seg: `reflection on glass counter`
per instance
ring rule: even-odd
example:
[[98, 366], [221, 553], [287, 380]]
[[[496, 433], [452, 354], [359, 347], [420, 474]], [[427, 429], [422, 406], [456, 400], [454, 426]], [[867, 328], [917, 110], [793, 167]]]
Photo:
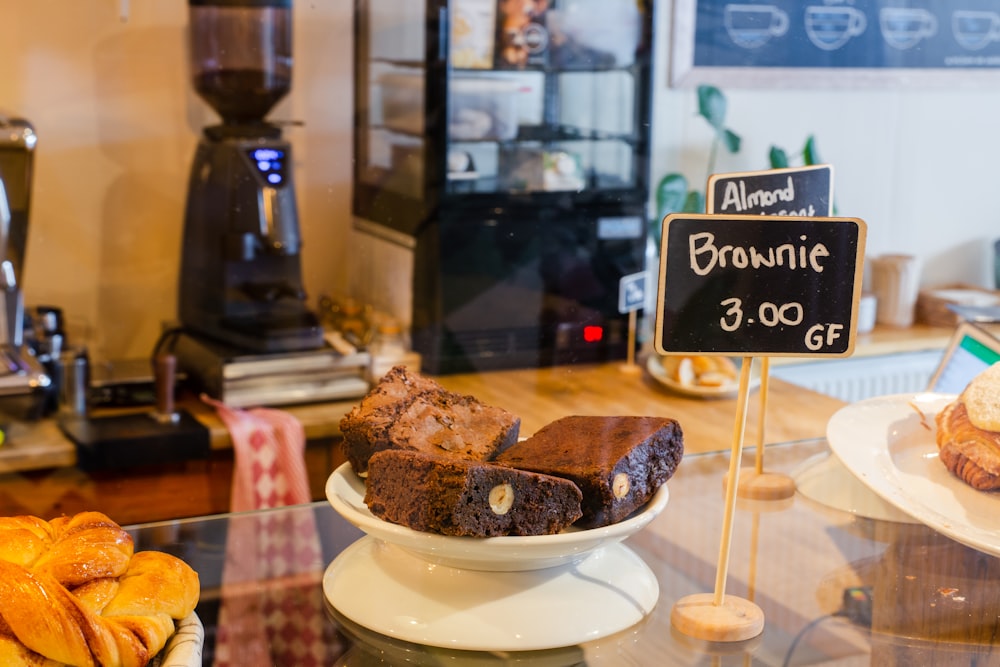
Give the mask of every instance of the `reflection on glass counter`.
[[[203, 664], [211, 664], [240, 637], [245, 664], [301, 664], [306, 650], [322, 664], [351, 666], [471, 664], [569, 667], [611, 665], [988, 665], [996, 664], [1000, 559], [942, 536], [909, 517], [872, 509], [880, 501], [857, 479], [853, 485], [822, 483], [844, 479], [824, 439], [767, 446], [769, 469], [788, 473], [799, 485], [799, 494], [781, 501], [737, 501], [727, 591], [757, 603], [766, 617], [762, 635], [735, 643], [704, 642], [682, 634], [671, 623], [671, 608], [682, 596], [711, 590], [717, 569], [724, 502], [721, 482], [728, 467], [728, 452], [686, 456], [669, 484], [669, 499], [659, 516], [618, 546], [642, 562], [656, 580], [658, 600], [637, 622], [622, 630], [567, 642], [565, 636], [601, 626], [600, 611], [571, 609], [538, 622], [552, 634], [532, 633], [532, 650], [502, 650], [479, 643], [497, 635], [516, 646], [517, 636], [504, 634], [505, 622], [484, 626], [476, 607], [462, 607], [460, 581], [487, 575], [436, 564], [387, 542], [377, 545], [325, 502], [288, 508], [131, 526], [137, 549], [161, 549], [182, 557], [199, 572], [203, 591], [196, 611], [206, 628]], [[347, 567], [366, 571], [369, 579], [353, 582], [385, 616], [364, 616], [351, 606], [332, 603], [327, 592], [352, 582]], [[593, 566], [583, 562], [550, 567], [552, 578], [577, 576], [583, 587], [595, 584], [584, 576]], [[388, 635], [384, 629], [409, 619], [409, 633], [419, 633], [423, 621], [434, 627], [425, 642]], [[423, 579], [450, 576], [447, 591], [421, 586]], [[402, 599], [376, 596], [393, 586], [407, 589]], [[511, 614], [519, 613], [520, 596], [504, 596]], [[361, 564], [352, 553], [369, 548], [374, 557]], [[409, 572], [408, 581], [385, 579], [401, 568]], [[753, 452], [746, 452], [742, 466], [752, 466]], [[458, 632], [455, 645], [449, 645], [449, 632]], [[586, 558], [601, 560], [601, 548]], [[544, 570], [534, 575], [547, 586]]]

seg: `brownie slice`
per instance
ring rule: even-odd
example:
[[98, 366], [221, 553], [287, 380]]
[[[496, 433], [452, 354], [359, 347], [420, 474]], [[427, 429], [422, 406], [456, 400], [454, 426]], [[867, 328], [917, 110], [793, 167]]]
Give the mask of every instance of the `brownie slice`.
[[340, 422], [345, 456], [356, 473], [362, 475], [367, 474], [368, 460], [373, 453], [391, 448], [397, 448], [443, 453], [472, 460], [490, 460], [518, 439], [520, 419], [503, 409], [486, 405], [474, 397], [450, 392], [433, 380], [412, 372], [401, 365], [391, 369], [372, 389]]
[[567, 479], [518, 470], [494, 464], [411, 450], [389, 449], [373, 454], [369, 460], [365, 502], [372, 513], [384, 520], [420, 531], [456, 536], [485, 537], [511, 535], [539, 535], [556, 533], [569, 526], [581, 516], [581, 490]]
[[683, 455], [683, 439], [681, 427], [675, 419], [665, 418], [625, 416], [619, 417], [569, 416], [548, 424], [531, 437], [514, 445], [496, 458], [496, 462], [516, 468], [567, 478], [575, 483], [583, 492], [582, 517], [575, 525], [586, 528], [598, 527], [621, 521], [648, 501], [659, 487], [672, 477]]

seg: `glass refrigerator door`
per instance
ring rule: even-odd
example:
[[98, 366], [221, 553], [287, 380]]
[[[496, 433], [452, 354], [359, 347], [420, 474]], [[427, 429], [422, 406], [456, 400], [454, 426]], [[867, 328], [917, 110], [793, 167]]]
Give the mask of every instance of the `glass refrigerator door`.
[[607, 204], [645, 205], [647, 181], [652, 0], [356, 0], [356, 34], [355, 213], [358, 217], [412, 235], [449, 207], [478, 211], [508, 206], [512, 196], [533, 206]]
[[444, 0], [433, 0], [425, 4], [416, 0], [357, 0], [355, 7], [355, 128], [354, 145], [355, 167], [354, 209], [357, 216], [411, 234], [427, 217], [434, 195], [427, 181], [433, 180], [435, 143], [443, 141], [439, 122], [435, 123], [433, 110], [438, 103], [434, 88], [443, 88], [443, 56], [432, 61], [427, 54], [443, 48], [444, 43], [439, 37], [444, 17]]
[[446, 178], [448, 193], [580, 193], [595, 196], [645, 188], [644, 162], [648, 151], [641, 128], [648, 111], [648, 18], [637, 0], [451, 0], [449, 7], [450, 46], [448, 64], [448, 81]]

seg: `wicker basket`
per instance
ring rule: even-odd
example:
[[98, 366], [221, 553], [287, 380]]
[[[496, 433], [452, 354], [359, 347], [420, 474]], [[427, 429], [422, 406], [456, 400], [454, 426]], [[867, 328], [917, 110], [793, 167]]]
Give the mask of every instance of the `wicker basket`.
[[1000, 305], [1000, 291], [995, 291], [968, 284], [952, 284], [926, 288], [919, 292], [916, 309], [916, 322], [934, 326], [956, 326], [960, 320], [959, 316], [948, 308], [948, 304], [973, 305], [981, 306], [994, 305]]

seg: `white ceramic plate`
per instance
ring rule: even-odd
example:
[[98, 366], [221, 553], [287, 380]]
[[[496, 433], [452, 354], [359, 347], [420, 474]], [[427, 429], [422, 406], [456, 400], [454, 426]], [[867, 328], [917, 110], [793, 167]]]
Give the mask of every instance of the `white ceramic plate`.
[[585, 530], [570, 528], [558, 534], [538, 536], [509, 536], [482, 538], [449, 536], [418, 531], [382, 520], [372, 514], [364, 503], [364, 481], [353, 472], [348, 462], [336, 469], [325, 484], [327, 498], [336, 511], [351, 523], [373, 537], [399, 546], [429, 561], [458, 568], [499, 572], [528, 570], [552, 567], [579, 560], [600, 547], [621, 541], [644, 527], [664, 509], [670, 496], [665, 483], [647, 504], [626, 520], [609, 526]]
[[827, 437], [832, 450], [850, 471], [882, 498], [927, 526], [963, 544], [1000, 557], [1000, 494], [977, 491], [950, 473], [939, 460], [935, 436], [934, 416], [956, 396], [948, 394], [919, 393], [892, 395], [868, 399], [845, 407], [833, 415], [827, 427]]
[[202, 663], [202, 658], [204, 639], [204, 627], [196, 613], [192, 613], [177, 623], [176, 632], [168, 640], [162, 652], [150, 662], [150, 667], [200, 667]]
[[[738, 395], [739, 387], [739, 381], [738, 377], [730, 384], [714, 387], [708, 387], [682, 384], [671, 377], [664, 368], [661, 357], [657, 355], [652, 355], [647, 358], [646, 369], [654, 379], [672, 392], [686, 396], [700, 398], [730, 398]], [[760, 383], [760, 374], [755, 366], [751, 369], [750, 390], [756, 388]]]
[[[579, 666], [585, 664], [585, 649], [578, 645], [527, 651], [485, 651], [445, 648], [401, 640], [369, 629], [351, 620], [333, 606], [328, 604], [329, 612], [340, 628], [351, 640], [352, 645], [337, 661], [332, 667], [372, 667], [376, 665], [405, 665], [409, 667], [440, 667], [447, 665], [466, 667], [558, 667]], [[630, 633], [621, 633], [628, 638]]]
[[657, 578], [641, 558], [626, 546], [617, 542], [595, 551], [578, 562], [545, 569], [510, 572], [488, 572], [435, 565], [400, 548], [369, 536], [361, 538], [338, 555], [327, 569], [323, 581], [324, 594], [335, 609], [355, 623], [392, 638], [429, 646], [481, 651], [531, 651], [570, 646], [605, 637], [635, 625], [653, 610], [660, 594]]
[[807, 499], [820, 505], [859, 517], [880, 521], [896, 523], [919, 524], [914, 518], [898, 509], [873, 491], [846, 468], [838, 457], [824, 452], [811, 457], [790, 473], [795, 483], [797, 492]]

